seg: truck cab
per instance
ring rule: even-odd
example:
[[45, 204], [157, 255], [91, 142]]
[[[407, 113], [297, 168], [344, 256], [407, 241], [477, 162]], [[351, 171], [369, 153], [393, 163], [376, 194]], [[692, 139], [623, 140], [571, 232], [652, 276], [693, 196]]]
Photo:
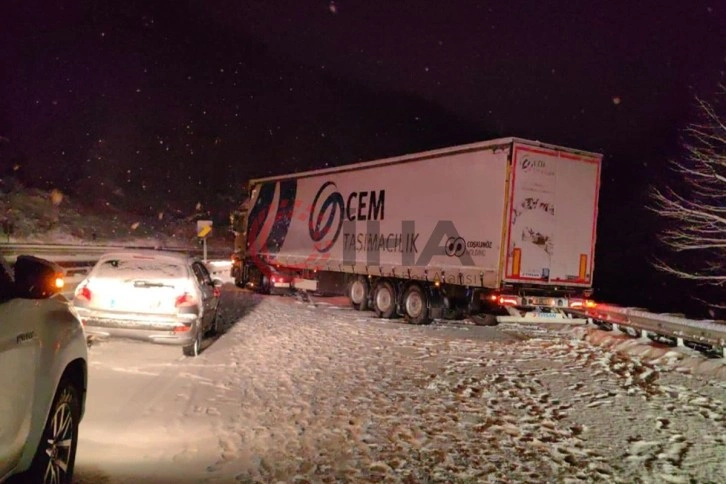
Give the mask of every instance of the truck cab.
[[241, 287], [245, 285], [247, 277], [245, 266], [247, 239], [247, 228], [248, 210], [245, 203], [237, 210], [230, 214], [230, 221], [232, 230], [235, 234], [233, 251], [231, 258], [232, 263], [230, 271], [230, 276], [234, 281], [236, 286]]

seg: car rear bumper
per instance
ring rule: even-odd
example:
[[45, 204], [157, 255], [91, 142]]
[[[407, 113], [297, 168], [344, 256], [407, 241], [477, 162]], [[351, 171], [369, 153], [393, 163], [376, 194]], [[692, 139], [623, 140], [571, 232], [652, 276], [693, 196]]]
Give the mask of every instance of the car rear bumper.
[[83, 328], [89, 338], [120, 338], [146, 341], [154, 343], [180, 346], [184, 346], [192, 344], [194, 340], [194, 334], [191, 330], [184, 333], [164, 332], [149, 330], [143, 330], [123, 328], [115, 328], [91, 326], [87, 326]]
[[130, 314], [122, 314], [85, 310], [79, 307], [76, 312], [83, 325], [86, 336], [106, 338], [106, 337], [135, 339], [164, 344], [179, 345], [187, 345], [193, 342], [196, 333], [199, 329], [195, 323], [197, 314], [184, 314], [174, 318], [165, 318], [152, 315]]

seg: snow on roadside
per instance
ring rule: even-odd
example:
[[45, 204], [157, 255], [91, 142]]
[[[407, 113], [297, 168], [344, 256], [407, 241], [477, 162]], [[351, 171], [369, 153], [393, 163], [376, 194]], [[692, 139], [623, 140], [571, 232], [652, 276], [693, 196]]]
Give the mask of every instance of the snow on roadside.
[[[194, 247], [197, 242], [195, 221], [200, 218], [208, 218], [208, 214], [200, 213], [183, 214], [177, 213], [171, 214], [161, 211], [154, 215], [135, 215], [108, 204], [99, 204], [89, 207], [56, 190], [47, 191], [25, 187], [13, 179], [0, 179], [0, 222], [9, 222], [12, 227], [11, 233], [6, 234], [4, 224], [0, 233], [1, 242], [82, 245], [102, 245], [179, 248]], [[213, 232], [208, 238], [208, 247], [231, 251], [231, 241], [225, 228]]]
[[[364, 313], [294, 302], [291, 298], [260, 298], [241, 291], [227, 292], [227, 311], [242, 305], [248, 313], [194, 363], [204, 362], [203, 378], [214, 387], [215, 408], [220, 417], [210, 416], [219, 438], [217, 459], [206, 464], [208, 481], [311, 482], [474, 482], [497, 481], [535, 482], [552, 481], [655, 482], [726, 481], [726, 421], [721, 411], [726, 395], [723, 383], [700, 379], [603, 348], [553, 330], [526, 339], [491, 337], [492, 328], [462, 327], [416, 327], [373, 319]], [[177, 465], [195, 465], [182, 459]]]

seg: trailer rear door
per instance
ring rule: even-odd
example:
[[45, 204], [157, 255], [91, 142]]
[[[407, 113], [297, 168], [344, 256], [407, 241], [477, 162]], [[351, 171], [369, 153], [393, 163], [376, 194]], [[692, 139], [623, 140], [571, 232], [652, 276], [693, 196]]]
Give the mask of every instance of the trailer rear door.
[[506, 237], [506, 270], [504, 280], [508, 282], [523, 282], [539, 284], [588, 287], [592, 284], [601, 157], [515, 143], [513, 147], [511, 184]]

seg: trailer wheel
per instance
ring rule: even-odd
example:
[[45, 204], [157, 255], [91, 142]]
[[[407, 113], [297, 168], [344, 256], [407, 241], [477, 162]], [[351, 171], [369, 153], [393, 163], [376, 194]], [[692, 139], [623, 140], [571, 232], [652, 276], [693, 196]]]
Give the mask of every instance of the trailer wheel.
[[362, 277], [358, 277], [350, 284], [349, 291], [349, 298], [354, 309], [360, 311], [364, 311], [369, 309], [369, 288], [368, 281]]
[[395, 314], [396, 307], [395, 296], [395, 290], [392, 284], [387, 281], [382, 281], [377, 284], [373, 297], [373, 308], [379, 318], [391, 319]]
[[478, 314], [471, 317], [472, 321], [478, 326], [494, 326], [498, 325], [498, 322], [496, 316], [492, 314]]
[[431, 321], [429, 314], [428, 302], [426, 294], [418, 284], [412, 284], [405, 292], [403, 298], [403, 306], [404, 312], [410, 322], [417, 325], [424, 324], [429, 324]]

